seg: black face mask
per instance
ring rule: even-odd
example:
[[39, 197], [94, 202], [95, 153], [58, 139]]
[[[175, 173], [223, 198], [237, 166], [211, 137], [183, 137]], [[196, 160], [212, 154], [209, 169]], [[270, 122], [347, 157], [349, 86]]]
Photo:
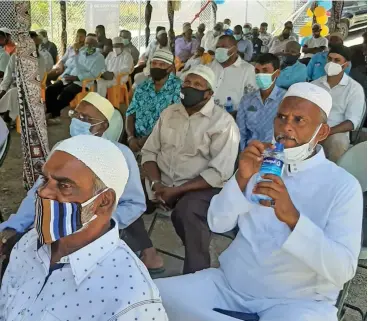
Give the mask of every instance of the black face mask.
[[155, 81], [159, 81], [166, 77], [167, 75], [167, 69], [155, 68], [151, 68], [150, 70], [150, 74], [153, 80]]
[[298, 61], [299, 57], [299, 55], [286, 55], [285, 57], [284, 55], [283, 61], [285, 65], [289, 66], [293, 65]]
[[191, 108], [196, 106], [204, 100], [204, 95], [207, 90], [200, 90], [190, 87], [183, 87], [182, 86], [180, 95], [181, 101], [181, 102], [185, 108]]

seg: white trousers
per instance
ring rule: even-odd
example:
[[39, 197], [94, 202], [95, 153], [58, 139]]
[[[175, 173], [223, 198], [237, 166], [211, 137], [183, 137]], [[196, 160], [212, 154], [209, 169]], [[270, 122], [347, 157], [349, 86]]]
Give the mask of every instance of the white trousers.
[[97, 82], [97, 93], [101, 95], [102, 97], [106, 98], [107, 93], [107, 89], [115, 85], [116, 84], [116, 80], [115, 79], [111, 80], [98, 79]]
[[8, 111], [9, 111], [9, 117], [14, 121], [19, 114], [19, 107], [18, 94], [17, 87], [8, 90], [5, 95], [1, 98], [0, 103], [0, 113], [4, 113]]
[[[308, 301], [284, 299], [260, 299], [252, 298], [246, 299], [231, 289], [221, 269], [215, 269], [211, 268], [192, 274], [175, 277], [154, 280], [159, 289], [169, 320], [176, 321], [234, 321], [237, 319], [212, 311], [215, 308], [247, 313], [256, 313], [260, 316], [260, 321], [337, 321], [336, 311], [338, 310], [330, 303], [326, 302]], [[268, 297], [266, 292], [263, 297]]]

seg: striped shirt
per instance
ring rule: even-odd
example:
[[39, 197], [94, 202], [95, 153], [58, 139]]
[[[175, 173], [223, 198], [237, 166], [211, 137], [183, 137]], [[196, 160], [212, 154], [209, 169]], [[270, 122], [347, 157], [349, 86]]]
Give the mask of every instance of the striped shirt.
[[260, 90], [244, 95], [239, 105], [237, 115], [236, 121], [239, 128], [241, 137], [240, 140], [240, 147], [242, 151], [245, 148], [250, 140], [259, 140], [265, 142], [271, 142], [273, 135], [273, 122], [279, 105], [286, 91], [276, 86], [275, 86], [269, 97], [263, 102], [260, 94]]

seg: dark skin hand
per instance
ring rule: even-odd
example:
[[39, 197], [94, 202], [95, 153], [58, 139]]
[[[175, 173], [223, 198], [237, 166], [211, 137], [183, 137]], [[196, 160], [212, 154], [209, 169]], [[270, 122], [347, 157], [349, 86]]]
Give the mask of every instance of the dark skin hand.
[[269, 196], [273, 201], [275, 205], [271, 206], [271, 201], [265, 200], [261, 200], [260, 204], [267, 207], [273, 207], [276, 215], [279, 220], [287, 224], [292, 231], [294, 229], [299, 219], [300, 215], [298, 211], [295, 207], [291, 199], [287, 189], [283, 181], [280, 177], [271, 174], [267, 174], [262, 176], [262, 178], [270, 181], [263, 181], [256, 184], [253, 190], [253, 193], [258, 194]]

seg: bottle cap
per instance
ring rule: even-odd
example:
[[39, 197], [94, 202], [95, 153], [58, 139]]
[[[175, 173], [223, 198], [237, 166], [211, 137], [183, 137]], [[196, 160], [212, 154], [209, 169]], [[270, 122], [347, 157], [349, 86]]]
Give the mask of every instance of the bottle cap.
[[282, 152], [284, 151], [284, 144], [276, 142], [275, 145], [275, 151]]
[[227, 100], [231, 100], [231, 97], [227, 97]]

